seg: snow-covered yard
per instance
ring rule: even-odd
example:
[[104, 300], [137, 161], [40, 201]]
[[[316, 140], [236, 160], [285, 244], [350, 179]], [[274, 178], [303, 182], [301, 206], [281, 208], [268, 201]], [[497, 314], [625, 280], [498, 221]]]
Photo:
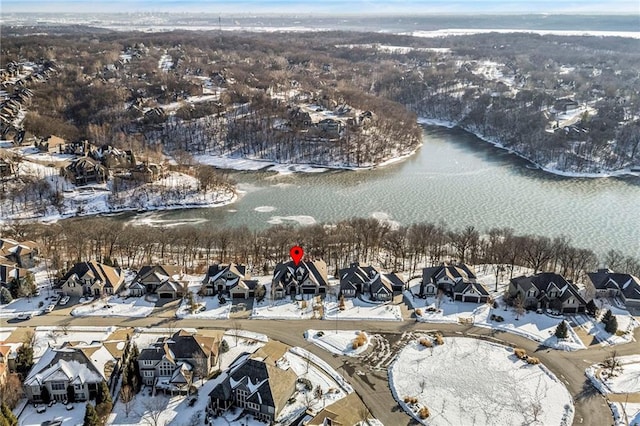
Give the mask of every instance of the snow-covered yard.
[[360, 331], [326, 330], [320, 331], [309, 329], [305, 335], [306, 340], [332, 353], [339, 355], [356, 356], [365, 351], [369, 345], [369, 338], [364, 332], [365, 339], [362, 345], [355, 349], [353, 347], [353, 341], [357, 338]]
[[[403, 408], [424, 424], [435, 425], [514, 425], [518, 424], [539, 425], [571, 425], [574, 414], [573, 401], [567, 389], [548, 369], [541, 365], [530, 365], [516, 357], [511, 348], [479, 340], [467, 338], [445, 338], [442, 346], [424, 347], [417, 341], [410, 342], [399, 354], [390, 368], [389, 383], [395, 397]], [[428, 420], [421, 420], [417, 413], [423, 407], [427, 407], [430, 413]], [[417, 399], [417, 403], [405, 402], [405, 397]]]
[[149, 301], [142, 297], [134, 297], [124, 298], [117, 296], [112, 296], [105, 301], [99, 300], [83, 305], [76, 307], [71, 311], [71, 315], [76, 316], [97, 316], [106, 317], [110, 316], [117, 317], [146, 317], [151, 314], [155, 306], [155, 302]]
[[24, 426], [41, 426], [44, 422], [56, 419], [61, 420], [63, 425], [82, 425], [85, 412], [85, 403], [75, 403], [71, 404], [74, 408], [68, 411], [63, 403], [57, 403], [50, 407], [47, 406], [45, 411], [41, 413], [37, 413], [35, 407], [31, 404], [27, 404], [27, 405], [19, 418], [19, 425]]
[[607, 299], [594, 299], [601, 312], [602, 316], [606, 310], [610, 309], [616, 317], [618, 325], [618, 334], [611, 334], [605, 331], [605, 326], [599, 321], [585, 315], [576, 316], [576, 323], [589, 335], [599, 342], [601, 346], [624, 344], [634, 341], [634, 329], [640, 325], [640, 322], [631, 315], [627, 310], [608, 303]]
[[[557, 325], [565, 318], [529, 311], [519, 316], [510, 308], [493, 308], [486, 304], [479, 304], [468, 302], [453, 301], [445, 297], [440, 304], [439, 309], [436, 298], [421, 299], [417, 298], [413, 299], [410, 294], [405, 294], [413, 307], [418, 321], [433, 323], [458, 323], [471, 322], [475, 325], [492, 328], [517, 334], [540, 343], [548, 347], [563, 350], [574, 350], [585, 349], [584, 345], [574, 331], [569, 327], [569, 338], [559, 341], [554, 335]], [[501, 317], [502, 321], [491, 320], [491, 314]]]
[[251, 316], [252, 319], [285, 319], [292, 320], [313, 318], [318, 314], [317, 310], [321, 305], [316, 303], [315, 298], [308, 298], [308, 300], [299, 300], [293, 301], [288, 298], [275, 301], [269, 298], [265, 298], [260, 302], [255, 301]]
[[403, 321], [400, 307], [396, 305], [386, 304], [369, 304], [357, 298], [352, 299], [346, 299], [343, 310], [339, 309], [339, 302], [333, 302], [325, 301], [323, 320], [368, 320], [391, 321]]
[[224, 304], [220, 304], [219, 299], [214, 296], [210, 296], [200, 297], [194, 296], [198, 307], [194, 313], [190, 311], [189, 303], [186, 299], [182, 300], [181, 304], [176, 311], [176, 317], [186, 319], [228, 319], [231, 310], [232, 304], [231, 300], [227, 300]]

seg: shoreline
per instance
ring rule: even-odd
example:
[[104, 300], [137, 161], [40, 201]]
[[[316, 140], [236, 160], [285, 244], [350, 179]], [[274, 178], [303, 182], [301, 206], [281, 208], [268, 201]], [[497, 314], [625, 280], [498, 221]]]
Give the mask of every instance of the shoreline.
[[629, 168], [609, 171], [604, 171], [596, 173], [590, 172], [569, 172], [542, 165], [527, 157], [518, 151], [503, 145], [498, 141], [492, 140], [477, 132], [458, 125], [456, 122], [438, 119], [433, 119], [425, 117], [419, 117], [417, 121], [420, 124], [429, 126], [444, 127], [450, 129], [460, 129], [475, 136], [482, 141], [490, 144], [495, 147], [506, 151], [511, 154], [515, 155], [531, 164], [534, 168], [556, 176], [571, 178], [586, 178], [590, 179], [595, 178], [626, 177], [624, 176], [640, 177], [640, 173], [633, 171]]
[[193, 156], [194, 159], [198, 164], [207, 165], [221, 169], [239, 171], [263, 171], [272, 172], [282, 175], [286, 175], [296, 173], [322, 173], [330, 171], [360, 171], [371, 170], [401, 162], [414, 155], [422, 146], [423, 146], [422, 142], [409, 152], [401, 155], [392, 157], [377, 164], [362, 166], [338, 165], [324, 165], [313, 163], [279, 163], [265, 159], [259, 159], [240, 157], [232, 157], [225, 155], [212, 155], [204, 154]]
[[175, 210], [186, 210], [204, 208], [214, 208], [227, 206], [237, 201], [239, 197], [235, 189], [232, 196], [220, 202], [191, 203], [185, 204], [168, 204], [160, 206], [151, 206], [143, 208], [135, 207], [124, 207], [102, 210], [93, 210], [89, 212], [78, 214], [64, 214], [48, 215], [36, 217], [20, 218], [12, 219], [0, 218], [0, 226], [6, 226], [15, 223], [40, 223], [47, 224], [56, 223], [61, 220], [66, 220], [76, 218], [99, 217], [105, 217], [118, 215], [124, 213], [134, 213], [139, 214], [153, 212], [159, 212]]

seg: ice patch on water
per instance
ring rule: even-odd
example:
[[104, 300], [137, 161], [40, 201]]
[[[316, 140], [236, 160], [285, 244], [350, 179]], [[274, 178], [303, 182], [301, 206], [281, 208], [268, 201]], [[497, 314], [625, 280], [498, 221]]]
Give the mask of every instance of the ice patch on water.
[[303, 215], [294, 215], [292, 216], [272, 216], [267, 222], [267, 223], [275, 225], [279, 224], [283, 224], [287, 222], [296, 222], [301, 225], [312, 225], [317, 223], [316, 219], [311, 216]]
[[265, 213], [268, 212], [272, 212], [276, 210], [276, 207], [272, 206], [260, 206], [253, 209], [257, 212]]

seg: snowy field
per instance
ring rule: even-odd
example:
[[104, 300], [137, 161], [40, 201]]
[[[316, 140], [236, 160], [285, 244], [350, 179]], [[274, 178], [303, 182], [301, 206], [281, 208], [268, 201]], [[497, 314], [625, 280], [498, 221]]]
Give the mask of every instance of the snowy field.
[[380, 304], [374, 305], [366, 303], [356, 298], [351, 299], [345, 299], [345, 309], [340, 311], [338, 302], [325, 302], [323, 319], [328, 320], [368, 320], [391, 321], [403, 321], [400, 307], [395, 305]]
[[[510, 307], [506, 311], [503, 307], [495, 309], [486, 304], [479, 304], [467, 302], [452, 301], [448, 298], [444, 298], [439, 307], [435, 298], [419, 299], [413, 299], [411, 295], [407, 294], [407, 298], [416, 310], [416, 317], [418, 321], [432, 323], [459, 323], [467, 321], [472, 321], [474, 325], [492, 328], [516, 334], [535, 341], [551, 348], [563, 350], [574, 350], [585, 349], [584, 345], [569, 326], [569, 338], [560, 341], [554, 336], [555, 330], [562, 318], [529, 311], [518, 317]], [[501, 322], [497, 322], [490, 319], [492, 314], [500, 316], [505, 320]], [[429, 313], [428, 308], [435, 311]]]
[[231, 310], [232, 304], [231, 300], [227, 300], [225, 304], [220, 304], [219, 299], [215, 296], [209, 296], [201, 297], [195, 296], [197, 304], [200, 309], [204, 307], [203, 311], [191, 313], [189, 307], [189, 302], [184, 298], [176, 311], [176, 317], [186, 319], [228, 319]]
[[365, 333], [366, 339], [365, 343], [356, 349], [353, 349], [352, 343], [360, 331], [327, 330], [319, 331], [311, 329], [306, 331], [305, 336], [306, 340], [330, 352], [338, 355], [357, 356], [368, 349], [370, 341], [369, 337]]
[[149, 316], [152, 312], [155, 306], [155, 302], [151, 302], [142, 297], [135, 297], [123, 298], [116, 296], [112, 296], [105, 301], [101, 300], [95, 301], [75, 308], [71, 311], [71, 315], [75, 316], [126, 317], [135, 317], [139, 318]]
[[[392, 392], [403, 408], [421, 422], [432, 426], [469, 425], [571, 425], [574, 414], [573, 401], [568, 391], [560, 381], [542, 365], [529, 365], [515, 356], [512, 349], [496, 344], [469, 338], [445, 338], [444, 345], [427, 348], [415, 341], [408, 344], [399, 354], [390, 368], [389, 381]], [[427, 407], [431, 413], [427, 420], [420, 420], [415, 413], [422, 407]], [[417, 404], [403, 402], [405, 397], [417, 398]]]

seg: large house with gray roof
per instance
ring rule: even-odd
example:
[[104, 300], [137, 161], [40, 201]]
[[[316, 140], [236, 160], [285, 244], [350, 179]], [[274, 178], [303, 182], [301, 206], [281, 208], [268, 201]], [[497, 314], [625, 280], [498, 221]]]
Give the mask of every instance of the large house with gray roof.
[[585, 312], [586, 308], [587, 302], [581, 294], [577, 286], [565, 279], [561, 274], [547, 272], [529, 276], [521, 276], [511, 279], [508, 291], [510, 298], [521, 297], [524, 302], [524, 306], [529, 309], [552, 309], [564, 313], [578, 313]]
[[281, 263], [275, 266], [271, 289], [271, 294], [274, 299], [280, 299], [287, 295], [293, 296], [300, 295], [313, 295], [326, 294], [328, 284], [327, 267], [326, 263], [322, 260], [306, 260], [298, 263], [297, 265], [292, 261]]
[[295, 391], [297, 376], [291, 369], [283, 369], [275, 365], [273, 361], [247, 358], [233, 366], [222, 382], [215, 387], [209, 394], [209, 410], [218, 414], [225, 411], [234, 406], [246, 411], [259, 420], [273, 423]]
[[185, 287], [179, 280], [183, 274], [183, 268], [179, 266], [157, 264], [159, 265], [147, 265], [142, 267], [138, 272], [128, 287], [130, 296], [141, 296], [146, 293], [156, 294], [161, 298], [172, 298], [181, 297], [186, 294]]
[[445, 264], [439, 266], [424, 268], [422, 282], [420, 286], [420, 290], [419, 295], [423, 297], [431, 297], [436, 296], [439, 292], [444, 294], [457, 301], [480, 303], [486, 303], [489, 298], [489, 293], [484, 284], [478, 282], [473, 268], [466, 264]]
[[245, 299], [256, 296], [262, 286], [257, 280], [250, 279], [250, 273], [247, 265], [232, 263], [227, 264], [215, 264], [210, 266], [203, 280], [202, 293], [206, 296], [211, 296], [215, 295]]
[[397, 273], [383, 273], [371, 266], [353, 263], [347, 268], [339, 270], [340, 284], [340, 294], [347, 298], [354, 297], [364, 294], [368, 295], [371, 299], [381, 301], [388, 301], [392, 299], [394, 292], [401, 292], [404, 287], [404, 281]]
[[138, 359], [138, 365], [143, 384], [171, 393], [188, 393], [193, 380], [197, 376], [202, 377], [208, 375], [217, 361], [219, 342], [214, 338], [190, 333], [180, 329], [169, 338], [161, 338], [149, 347], [141, 350]]
[[600, 269], [595, 272], [587, 274], [596, 292], [596, 297], [620, 297], [627, 307], [640, 308], [640, 279], [634, 275], [623, 273], [615, 273], [608, 269]]

